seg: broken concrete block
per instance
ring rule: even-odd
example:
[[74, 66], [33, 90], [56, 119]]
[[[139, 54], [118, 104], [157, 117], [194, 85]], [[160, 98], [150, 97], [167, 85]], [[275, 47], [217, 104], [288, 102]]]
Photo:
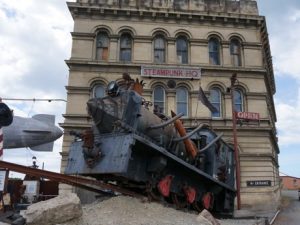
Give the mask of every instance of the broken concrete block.
[[200, 216], [201, 216], [208, 220], [212, 225], [220, 225], [220, 223], [214, 218], [210, 212], [205, 209], [199, 214], [198, 218]]
[[82, 213], [82, 209], [81, 206], [80, 201], [76, 194], [72, 193], [66, 193], [68, 194], [60, 195], [55, 198], [40, 202], [34, 204], [29, 206], [28, 208], [24, 213], [24, 217], [26, 220], [27, 225], [49, 225], [58, 224], [66, 222], [75, 218], [81, 217]]

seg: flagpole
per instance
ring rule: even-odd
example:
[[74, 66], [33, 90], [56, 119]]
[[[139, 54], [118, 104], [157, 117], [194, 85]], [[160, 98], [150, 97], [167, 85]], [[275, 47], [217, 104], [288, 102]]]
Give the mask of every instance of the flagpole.
[[237, 74], [233, 74], [231, 78], [230, 77], [231, 82], [231, 86], [230, 88], [231, 92], [232, 114], [233, 132], [234, 151], [236, 170], [236, 183], [237, 201], [237, 209], [240, 210], [241, 208], [240, 186], [240, 164], [238, 147], [237, 138], [236, 118], [236, 114], [234, 100], [234, 96], [235, 84], [237, 80]]

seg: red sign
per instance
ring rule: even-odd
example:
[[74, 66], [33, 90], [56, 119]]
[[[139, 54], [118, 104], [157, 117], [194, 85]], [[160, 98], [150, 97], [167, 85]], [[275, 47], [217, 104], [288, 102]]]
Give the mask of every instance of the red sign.
[[188, 67], [166, 67], [146, 66], [142, 66], [141, 69], [141, 76], [150, 77], [156, 77], [175, 78], [187, 78], [200, 79], [201, 77], [201, 70], [200, 68]]
[[253, 120], [260, 120], [260, 116], [259, 113], [247, 112], [236, 112], [236, 118], [238, 119]]

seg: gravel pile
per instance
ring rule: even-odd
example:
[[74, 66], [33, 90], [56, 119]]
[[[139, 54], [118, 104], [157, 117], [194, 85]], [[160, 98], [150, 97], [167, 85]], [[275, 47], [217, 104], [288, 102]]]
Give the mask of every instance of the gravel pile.
[[72, 221], [63, 225], [106, 225], [184, 225], [182, 224], [191, 225], [211, 225], [206, 221], [201, 221], [204, 223], [199, 223], [197, 220], [197, 215], [176, 210], [172, 208], [166, 207], [160, 204], [156, 203], [141, 202], [141, 200], [134, 198], [122, 196], [111, 198], [103, 201], [99, 201], [88, 205], [82, 206], [83, 214], [81, 218], [77, 221]]
[[[211, 223], [201, 216], [195, 213], [190, 213], [181, 211], [152, 202], [150, 203], [142, 201], [138, 199], [124, 196], [120, 196], [101, 201], [94, 202], [94, 203], [82, 206], [83, 214], [81, 218], [60, 225], [211, 225]], [[258, 221], [250, 220], [222, 220], [218, 222], [222, 225], [254, 225]]]

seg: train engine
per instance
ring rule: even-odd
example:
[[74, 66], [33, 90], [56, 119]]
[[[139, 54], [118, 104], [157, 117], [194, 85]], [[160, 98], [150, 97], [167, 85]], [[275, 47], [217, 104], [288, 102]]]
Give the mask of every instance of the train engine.
[[155, 107], [153, 112], [148, 109], [153, 104], [142, 97], [142, 82], [130, 80], [111, 81], [107, 88], [107, 97], [90, 99], [87, 103], [87, 110], [93, 121], [93, 127], [79, 134], [74, 133], [79, 137], [72, 144], [70, 148], [68, 162], [65, 172], [67, 174], [76, 174], [93, 177], [104, 182], [111, 183], [136, 192], [147, 195], [151, 199], [173, 203], [177, 208], [190, 207], [200, 211], [204, 208], [221, 213], [232, 213], [234, 208], [235, 189], [234, 184], [234, 160], [232, 148], [221, 139], [222, 134], [218, 135], [205, 124], [200, 124], [194, 128], [185, 129], [180, 118], [182, 114], [176, 115], [173, 111], [171, 117], [164, 115]]

